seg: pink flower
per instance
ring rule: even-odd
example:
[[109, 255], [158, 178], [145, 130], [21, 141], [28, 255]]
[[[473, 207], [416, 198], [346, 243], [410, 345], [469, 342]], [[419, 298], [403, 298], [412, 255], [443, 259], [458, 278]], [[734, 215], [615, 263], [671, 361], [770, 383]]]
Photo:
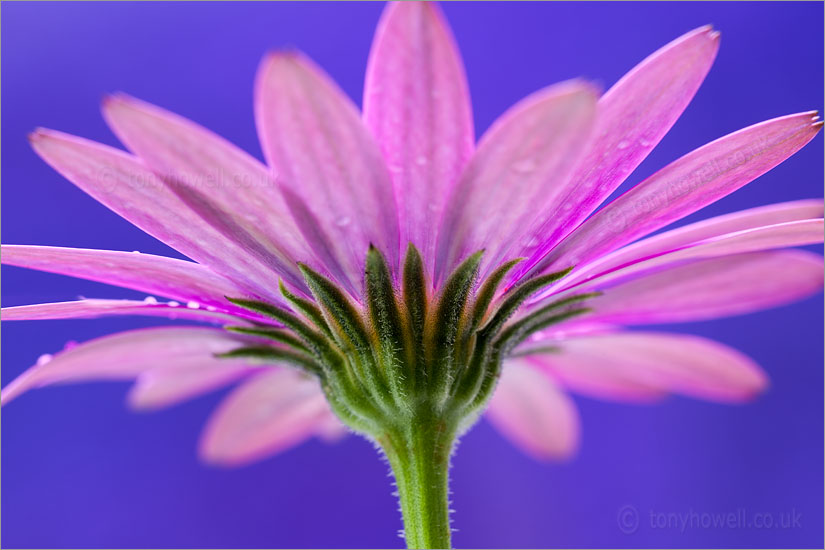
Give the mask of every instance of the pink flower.
[[[754, 208], [649, 235], [744, 186], [794, 154], [814, 137], [823, 124], [810, 112], [773, 119], [725, 136], [676, 160], [596, 212], [598, 208], [655, 147], [688, 104], [710, 68], [719, 46], [718, 33], [707, 27], [690, 32], [649, 56], [603, 95], [590, 83], [577, 80], [546, 87], [511, 107], [475, 144], [469, 94], [459, 53], [437, 6], [409, 1], [387, 7], [370, 54], [362, 113], [314, 63], [298, 53], [273, 53], [262, 60], [255, 87], [256, 122], [267, 166], [193, 122], [123, 94], [105, 99], [102, 114], [130, 153], [52, 130], [39, 129], [29, 136], [34, 150], [57, 171], [110, 209], [193, 260], [187, 261], [129, 252], [14, 245], [2, 246], [3, 263], [104, 282], [172, 300], [84, 300], [3, 308], [3, 320], [86, 318], [114, 315], [151, 315], [206, 324], [129, 331], [93, 340], [44, 358], [2, 390], [3, 405], [32, 388], [60, 382], [134, 378], [128, 402], [137, 409], [158, 409], [230, 384], [238, 385], [208, 421], [199, 450], [206, 461], [233, 466], [264, 458], [314, 436], [335, 440], [346, 430], [331, 410], [316, 378], [290, 366], [305, 343], [250, 303], [270, 304], [312, 321], [296, 303], [319, 301], [317, 290], [308, 283], [306, 267], [338, 285], [354, 310], [369, 316], [363, 269], [371, 244], [385, 258], [398, 293], [409, 242], [420, 252], [429, 285], [425, 303], [434, 310], [450, 275], [476, 251], [485, 250], [477, 269], [482, 280], [505, 277], [480, 321], [488, 321], [527, 280], [573, 268], [529, 297], [501, 327], [505, 331], [529, 319], [540, 320], [542, 308], [570, 299], [582, 308], [554, 310], [575, 313], [534, 333], [509, 352], [486, 415], [507, 439], [537, 458], [564, 458], [576, 451], [580, 424], [568, 391], [619, 401], [650, 401], [674, 393], [721, 402], [741, 402], [760, 393], [768, 380], [755, 362], [725, 345], [695, 336], [626, 329], [631, 326], [710, 319], [765, 309], [811, 296], [822, 287], [823, 261], [817, 254], [787, 248], [823, 242], [823, 200], [805, 200]], [[525, 258], [506, 272], [494, 271], [514, 258]], [[478, 304], [480, 289], [473, 286], [470, 303]]]

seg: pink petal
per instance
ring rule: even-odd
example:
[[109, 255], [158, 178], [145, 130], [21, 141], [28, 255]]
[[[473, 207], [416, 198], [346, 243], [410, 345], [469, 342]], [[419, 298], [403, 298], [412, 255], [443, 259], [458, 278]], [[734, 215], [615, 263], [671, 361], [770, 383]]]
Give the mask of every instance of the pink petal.
[[502, 375], [486, 413], [487, 417], [499, 431], [515, 445], [529, 455], [539, 460], [562, 459], [571, 457], [578, 450], [580, 426], [579, 417], [573, 401], [548, 377], [523, 360], [507, 360], [502, 370]]
[[154, 410], [174, 405], [225, 386], [256, 370], [255, 368], [242, 362], [219, 359], [209, 364], [190, 366], [164, 366], [142, 372], [129, 392], [128, 401], [131, 407], [138, 410]]
[[213, 324], [238, 323], [240, 319], [225, 313], [192, 307], [172, 301], [165, 303], [148, 299], [144, 301], [109, 299], [85, 299], [76, 301], [34, 304], [2, 308], [2, 321], [75, 319], [80, 318], [96, 318], [105, 316], [122, 315], [157, 316], [172, 319], [208, 322]]
[[316, 427], [315, 434], [320, 440], [330, 443], [334, 443], [339, 441], [345, 437], [349, 433], [349, 429], [334, 415], [330, 409], [323, 419], [321, 419]]
[[295, 261], [311, 261], [304, 242], [292, 220], [280, 191], [264, 165], [227, 141], [202, 127], [175, 114], [123, 94], [107, 97], [103, 104], [103, 112], [107, 122], [123, 143], [146, 162], [153, 170], [187, 205], [263, 263], [298, 287], [303, 288], [303, 281]]
[[558, 193], [546, 207], [553, 214], [537, 233], [537, 243], [529, 252], [531, 259], [519, 265], [513, 273], [514, 279], [528, 270], [602, 203], [646, 157], [673, 125], [695, 94], [714, 61], [719, 45], [719, 34], [708, 26], [689, 32], [655, 52], [630, 71], [599, 99], [594, 141], [562, 193]]
[[301, 442], [310, 436], [328, 419], [329, 409], [317, 381], [293, 370], [273, 368], [268, 369], [241, 385], [229, 395], [211, 417], [202, 435], [200, 446], [200, 456], [208, 462], [228, 466], [237, 466], [256, 461], [280, 452]]
[[753, 361], [741, 353], [723, 344], [695, 336], [648, 332], [629, 332], [571, 338], [559, 344], [560, 352], [528, 356], [531, 362], [559, 380], [562, 384], [576, 391], [602, 398], [624, 400], [634, 400], [654, 398], [668, 391], [706, 400], [725, 402], [739, 402], [748, 400], [764, 390], [768, 383], [767, 376]]
[[274, 273], [254, 256], [231, 240], [223, 233], [205, 221], [175, 194], [172, 189], [159, 179], [138, 159], [117, 149], [59, 132], [40, 129], [29, 137], [35, 152], [57, 171], [93, 197], [138, 227], [191, 258], [240, 285], [254, 295], [276, 301], [280, 300], [277, 285], [273, 285]]
[[[540, 368], [549, 376], [567, 389], [595, 398], [634, 403], [651, 403], [661, 400], [668, 392], [658, 381], [640, 376], [628, 375], [625, 371], [626, 363], [629, 359], [621, 357], [609, 360], [596, 355], [597, 349], [590, 351], [585, 348], [581, 349], [562, 347], [566, 342], [553, 341], [548, 344], [560, 350], [558, 352], [529, 355], [526, 359], [536, 367]], [[541, 343], [536, 342], [530, 346], [534, 348]]]
[[536, 230], [554, 213], [547, 208], [564, 188], [564, 184], [589, 138], [595, 115], [597, 92], [591, 85], [582, 82], [572, 81], [547, 88], [524, 99], [499, 118], [481, 139], [477, 152], [470, 162], [451, 196], [440, 230], [436, 270], [442, 277], [467, 254], [486, 249], [484, 260], [486, 266], [495, 266], [528, 248]]
[[816, 254], [798, 250], [778, 250], [728, 256], [689, 263], [637, 278], [603, 290], [604, 294], [588, 303], [594, 312], [588, 319], [607, 323], [640, 324], [695, 321], [753, 312], [797, 301], [818, 292], [823, 287], [823, 258]]
[[576, 317], [569, 320], [563, 321], [533, 335], [523, 344], [518, 347], [519, 355], [526, 355], [539, 352], [544, 349], [555, 345], [553, 341], [560, 341], [572, 337], [605, 333], [611, 333], [621, 330], [619, 326], [594, 320], [588, 316]]
[[432, 221], [440, 219], [446, 198], [472, 153], [474, 145], [473, 121], [469, 94], [463, 64], [449, 28], [438, 5], [427, 2], [394, 2], [388, 3], [377, 29], [368, 64], [364, 96], [364, 120], [377, 139], [393, 178], [399, 211], [402, 246], [411, 241], [421, 250], [426, 266], [432, 266], [437, 225]]
[[[644, 258], [608, 272], [600, 269], [601, 261], [594, 262], [580, 273], [573, 273], [547, 292], [553, 295], [563, 289], [575, 288], [580, 291], [584, 289], [597, 289], [615, 281], [637, 276], [653, 269], [662, 269], [689, 260], [704, 259], [774, 249], [822, 243], [824, 236], [823, 219], [811, 219], [794, 221], [739, 231], [688, 244], [681, 248], [662, 252], [649, 258]], [[607, 257], [603, 263], [608, 264], [613, 262]]]
[[360, 290], [366, 252], [371, 242], [384, 252], [393, 266], [397, 265], [399, 254], [399, 230], [391, 180], [377, 145], [363, 123], [355, 106], [321, 70], [305, 57], [294, 53], [269, 55], [263, 62], [257, 75], [255, 107], [259, 135], [267, 161], [285, 190], [293, 215], [307, 240], [333, 275], [344, 284], [349, 283], [352, 291]]
[[131, 379], [148, 370], [159, 368], [187, 368], [213, 364], [217, 361], [223, 362], [229, 369], [240, 362], [229, 359], [216, 359], [214, 355], [234, 349], [243, 341], [225, 331], [206, 328], [178, 327], [165, 327], [129, 331], [107, 336], [86, 342], [46, 358], [24, 372], [2, 390], [2, 401], [3, 405], [30, 389], [57, 383], [99, 380], [116, 380]]
[[701, 147], [669, 165], [610, 203], [583, 223], [560, 245], [542, 261], [541, 266], [564, 267], [583, 264], [694, 212], [745, 185], [785, 160], [811, 140], [822, 126], [811, 113], [803, 113], [775, 119], [746, 128]]
[[225, 310], [233, 309], [224, 296], [240, 297], [245, 295], [242, 289], [207, 268], [196, 263], [142, 253], [40, 246], [2, 245], [2, 263], [82, 278], [119, 286], [188, 302], [192, 301], [202, 305], [213, 305]]
[[693, 246], [705, 240], [733, 233], [790, 222], [823, 217], [823, 201], [819, 199], [810, 199], [776, 204], [749, 209], [704, 220], [668, 231], [623, 247], [576, 270], [566, 280], [565, 286], [569, 286], [575, 282], [593, 278], [598, 275], [679, 249]]

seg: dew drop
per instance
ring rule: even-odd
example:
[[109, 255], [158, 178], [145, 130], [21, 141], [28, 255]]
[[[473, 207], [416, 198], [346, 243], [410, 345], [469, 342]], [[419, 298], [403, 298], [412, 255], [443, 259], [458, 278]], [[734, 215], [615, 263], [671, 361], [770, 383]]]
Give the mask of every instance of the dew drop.
[[651, 145], [651, 141], [646, 139], [640, 139], [639, 141], [639, 145], [643, 147], [647, 147]]
[[140, 251], [138, 250], [133, 250], [132, 253], [139, 254], [140, 254]]
[[630, 143], [626, 140], [622, 140], [617, 144], [617, 148], [620, 149], [625, 149], [629, 147]]
[[176, 307], [180, 306], [180, 303], [176, 301], [170, 301], [166, 304], [170, 307]]
[[212, 306], [206, 306], [206, 310], [212, 312], [216, 311], [217, 309], [216, 307]]
[[154, 305], [158, 304], [158, 302], [156, 298], [152, 296], [146, 296], [148, 297], [144, 298], [143, 302], [148, 305]]
[[528, 158], [517, 162], [512, 165], [512, 170], [519, 173], [529, 173], [536, 169], [536, 162], [532, 159]]
[[43, 354], [38, 358], [36, 363], [38, 367], [47, 364], [52, 361], [53, 357], [53, 355], [49, 354]]
[[186, 305], [187, 308], [192, 309], [199, 309], [200, 305], [198, 302], [194, 301], [188, 301]]

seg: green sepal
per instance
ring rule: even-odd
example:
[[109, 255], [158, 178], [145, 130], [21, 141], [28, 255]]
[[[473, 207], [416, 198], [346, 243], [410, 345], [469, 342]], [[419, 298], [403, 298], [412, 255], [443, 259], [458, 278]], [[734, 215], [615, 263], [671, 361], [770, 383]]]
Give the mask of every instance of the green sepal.
[[390, 270], [385, 258], [378, 249], [370, 245], [366, 259], [365, 282], [368, 312], [373, 330], [379, 346], [381, 363], [388, 376], [391, 388], [397, 397], [403, 397], [405, 392], [403, 386], [404, 379], [403, 366], [409, 362], [405, 360], [405, 351], [406, 345], [401, 313], [399, 310]]
[[501, 265], [488, 276], [481, 285], [477, 293], [469, 315], [469, 322], [462, 332], [456, 346], [457, 365], [454, 370], [453, 391], [456, 389], [456, 385], [465, 374], [468, 368], [473, 368], [471, 363], [473, 351], [477, 344], [484, 346], [490, 342], [480, 341], [475, 331], [482, 322], [500, 284], [508, 272], [524, 258], [518, 258]]
[[[295, 315], [273, 305], [259, 301], [226, 297], [228, 301], [238, 306], [263, 315], [278, 321], [295, 332], [318, 356], [328, 362], [334, 359], [337, 354], [332, 348], [322, 334], [315, 330]], [[344, 360], [339, 358], [339, 362]]]
[[368, 332], [358, 312], [344, 293], [331, 281], [305, 264], [299, 263], [298, 265], [314, 297], [319, 304], [326, 320], [345, 356], [354, 351], [352, 360], [348, 362], [352, 368], [360, 373], [362, 381], [376, 398], [386, 406], [392, 406], [394, 401], [389, 392], [389, 387], [384, 375], [375, 368], [376, 358], [371, 347]]
[[301, 352], [310, 353], [309, 348], [303, 344], [300, 340], [287, 331], [275, 328], [236, 326], [224, 326], [223, 328], [230, 332], [241, 334], [263, 337], [289, 346]]
[[541, 346], [531, 347], [523, 351], [519, 351], [513, 352], [507, 356], [511, 358], [526, 357], [534, 355], [549, 354], [556, 354], [561, 352], [562, 350], [560, 347], [547, 345], [545, 346]]
[[[491, 364], [501, 361], [501, 354], [495, 349], [494, 340], [505, 323], [530, 296], [553, 282], [560, 279], [569, 273], [573, 268], [567, 269], [531, 279], [523, 282], [506, 293], [501, 303], [495, 310], [488, 321], [476, 331], [472, 355], [464, 360], [465, 364], [452, 388], [451, 393], [460, 401], [466, 401], [474, 398], [478, 391], [481, 378], [487, 375], [484, 365]], [[511, 261], [498, 268], [503, 271]]]
[[525, 259], [523, 258], [517, 258], [501, 265], [489, 275], [479, 289], [473, 308], [470, 329], [474, 330], [480, 325], [495, 294], [501, 282], [509, 271], [516, 265]]
[[[407, 314], [407, 324], [406, 328], [409, 339], [413, 342], [414, 354], [413, 365], [426, 365], [426, 352], [424, 340], [427, 315], [428, 296], [426, 278], [422, 259], [420, 253], [413, 244], [409, 243], [405, 256], [402, 280], [402, 295]], [[410, 371], [409, 386], [415, 390], [419, 381], [418, 374], [413, 367]]]
[[529, 330], [514, 344], [517, 345], [533, 334], [555, 324], [558, 324], [571, 318], [579, 316], [593, 311], [593, 309], [585, 307], [583, 308], [578, 308], [570, 309], [554, 315], [546, 316], [531, 326]]
[[[476, 395], [467, 409], [472, 411], [481, 410], [492, 395], [500, 374], [504, 357], [508, 355], [510, 350], [527, 337], [524, 336], [514, 343], [498, 340], [494, 346], [493, 356], [491, 360], [492, 368], [484, 373], [479, 381], [480, 385], [474, 393]], [[537, 324], [535, 329], [530, 331], [528, 335], [547, 327], [591, 311], [589, 308], [579, 308], [565, 311], [545, 318]]]
[[451, 381], [451, 371], [461, 319], [467, 304], [472, 288], [477, 276], [481, 259], [483, 254], [483, 250], [471, 255], [459, 265], [445, 283], [440, 297], [433, 314], [432, 357], [432, 371], [430, 378], [438, 394], [447, 394]]
[[287, 363], [315, 375], [322, 375], [322, 369], [319, 365], [304, 354], [294, 352], [264, 345], [265, 346], [250, 346], [240, 348], [216, 355], [216, 357], [223, 358], [246, 358], [257, 359], [264, 362]]
[[338, 342], [345, 347], [353, 347], [361, 353], [370, 351], [369, 340], [367, 331], [358, 312], [344, 293], [332, 281], [300, 262], [298, 265], [314, 297], [320, 305], [326, 321], [340, 337], [344, 335], [345, 339]]
[[[579, 308], [558, 312], [559, 309], [599, 296], [601, 292], [592, 292], [574, 295], [552, 302], [521, 318], [502, 330], [497, 337], [497, 345], [502, 347], [506, 353], [531, 335], [551, 325], [576, 315], [580, 315], [588, 311], [588, 308]], [[558, 315], [567, 315], [571, 314], [560, 319]]]
[[560, 271], [526, 280], [510, 290], [504, 297], [503, 301], [496, 310], [489, 321], [479, 331], [488, 335], [497, 332], [504, 324], [531, 295], [552, 283], [567, 275], [574, 268], [572, 267]]
[[283, 280], [279, 280], [279, 289], [284, 298], [299, 312], [319, 329], [332, 338], [331, 331], [325, 320], [321, 311], [314, 303], [299, 296], [289, 291], [284, 284]]

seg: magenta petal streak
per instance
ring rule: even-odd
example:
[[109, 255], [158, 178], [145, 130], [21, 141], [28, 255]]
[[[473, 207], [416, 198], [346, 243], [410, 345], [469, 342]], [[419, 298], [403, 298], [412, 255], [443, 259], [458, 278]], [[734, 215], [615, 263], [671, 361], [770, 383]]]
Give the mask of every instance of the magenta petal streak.
[[364, 95], [364, 120], [377, 139], [394, 182], [401, 234], [400, 244], [403, 248], [410, 241], [418, 247], [428, 267], [433, 265], [437, 223], [441, 216], [447, 197], [472, 153], [474, 145], [473, 123], [468, 87], [458, 49], [438, 7], [424, 2], [397, 2], [389, 5], [377, 29], [368, 64]]
[[[421, 251], [431, 299], [442, 292], [445, 278], [465, 257], [484, 249], [480, 277], [507, 261], [524, 258], [507, 277], [490, 307], [501, 304], [501, 294], [526, 278], [572, 267], [572, 271], [530, 299], [509, 323], [554, 301], [583, 292], [600, 291], [581, 305], [589, 311], [532, 336], [508, 356], [487, 413], [494, 426], [512, 443], [539, 460], [572, 457], [580, 442], [579, 415], [567, 391], [613, 400], [648, 404], [673, 393], [720, 402], [744, 402], [767, 388], [767, 376], [752, 360], [722, 344], [694, 336], [625, 330], [627, 326], [712, 319], [775, 307], [808, 297], [823, 288], [822, 255], [787, 248], [823, 243], [822, 199], [761, 206], [653, 234], [741, 188], [784, 161], [813, 139], [823, 125], [810, 111], [769, 120], [724, 136], [679, 158], [606, 205], [602, 205], [668, 132], [696, 93], [717, 55], [720, 35], [708, 26], [689, 32], [647, 57], [604, 94], [584, 80], [571, 80], [536, 91], [500, 115], [475, 146], [470, 93], [459, 50], [439, 7], [422, 1], [389, 3], [373, 40], [364, 87], [363, 113], [321, 69], [299, 52], [274, 52], [261, 61], [254, 85], [255, 120], [266, 164], [192, 121], [121, 93], [104, 100], [103, 116], [131, 153], [56, 131], [40, 129], [30, 135], [31, 146], [43, 160], [90, 196], [192, 261], [128, 252], [4, 244], [2, 263], [115, 285], [153, 295], [144, 300], [87, 299], [2, 308], [2, 321], [65, 319], [129, 315], [270, 330], [266, 336], [244, 336], [216, 327], [181, 326], [130, 331], [99, 338], [44, 357], [1, 390], [4, 405], [27, 390], [52, 384], [96, 380], [135, 380], [127, 401], [136, 410], [155, 410], [237, 383], [213, 414], [201, 436], [199, 454], [210, 463], [232, 467], [259, 460], [315, 436], [333, 442], [347, 432], [324, 399], [312, 350], [288, 340], [273, 320], [230, 303], [227, 297], [259, 300], [286, 307], [278, 282], [306, 298], [311, 296], [298, 264], [302, 262], [338, 283], [358, 308], [364, 303], [364, 261], [371, 244], [385, 255], [397, 289], [400, 258], [410, 242]], [[307, 373], [280, 363], [290, 358]]]

